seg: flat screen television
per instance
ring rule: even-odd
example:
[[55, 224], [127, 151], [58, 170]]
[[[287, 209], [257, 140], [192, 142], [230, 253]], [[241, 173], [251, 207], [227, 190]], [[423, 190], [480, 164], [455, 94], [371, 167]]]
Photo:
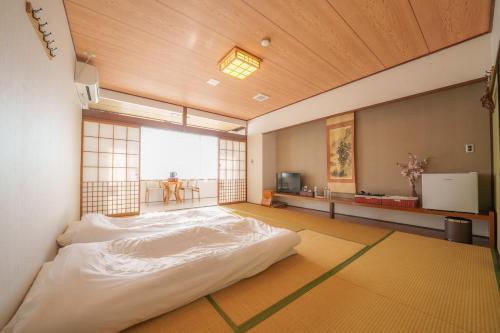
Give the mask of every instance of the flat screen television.
[[301, 173], [296, 173], [282, 172], [276, 174], [276, 184], [277, 192], [292, 193], [299, 193], [301, 189], [301, 178], [300, 180]]

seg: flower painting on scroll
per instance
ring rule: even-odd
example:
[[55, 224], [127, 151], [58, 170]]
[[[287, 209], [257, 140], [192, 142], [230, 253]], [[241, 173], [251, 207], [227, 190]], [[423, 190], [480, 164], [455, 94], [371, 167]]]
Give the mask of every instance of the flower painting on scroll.
[[343, 180], [348, 181], [354, 179], [354, 130], [352, 122], [345, 123], [331, 126], [328, 129], [328, 164], [329, 180]]

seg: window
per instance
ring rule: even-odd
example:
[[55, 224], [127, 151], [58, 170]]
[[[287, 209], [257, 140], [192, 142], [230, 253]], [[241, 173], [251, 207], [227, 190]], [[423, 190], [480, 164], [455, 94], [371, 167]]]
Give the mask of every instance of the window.
[[146, 180], [161, 179], [166, 179], [172, 171], [177, 172], [179, 178], [186, 179], [217, 179], [217, 138], [209, 136], [143, 127], [141, 130], [141, 178]]

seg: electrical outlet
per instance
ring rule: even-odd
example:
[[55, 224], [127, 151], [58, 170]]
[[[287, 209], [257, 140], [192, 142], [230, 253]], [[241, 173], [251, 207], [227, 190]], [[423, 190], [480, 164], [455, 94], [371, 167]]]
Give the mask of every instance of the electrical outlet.
[[474, 144], [465, 144], [465, 152], [467, 153], [471, 153], [475, 152], [475, 148]]

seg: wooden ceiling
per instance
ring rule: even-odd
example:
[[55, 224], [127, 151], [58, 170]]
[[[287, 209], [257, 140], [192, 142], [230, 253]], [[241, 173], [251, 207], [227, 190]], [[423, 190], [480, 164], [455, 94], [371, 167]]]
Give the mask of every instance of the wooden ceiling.
[[[98, 55], [92, 61], [99, 71], [101, 87], [134, 95], [177, 104], [247, 120], [287, 105], [485, 33], [490, 31], [492, 0], [234, 0], [64, 0], [76, 52], [79, 58], [84, 58], [83, 51], [90, 51]], [[239, 80], [218, 71], [217, 63], [235, 44], [263, 59], [262, 68], [245, 80]], [[271, 97], [266, 102], [257, 102], [251, 98], [260, 92]], [[266, 48], [260, 47], [260, 41], [265, 37], [271, 38], [271, 45]], [[205, 82], [211, 78], [219, 80], [220, 84], [214, 88]]]

